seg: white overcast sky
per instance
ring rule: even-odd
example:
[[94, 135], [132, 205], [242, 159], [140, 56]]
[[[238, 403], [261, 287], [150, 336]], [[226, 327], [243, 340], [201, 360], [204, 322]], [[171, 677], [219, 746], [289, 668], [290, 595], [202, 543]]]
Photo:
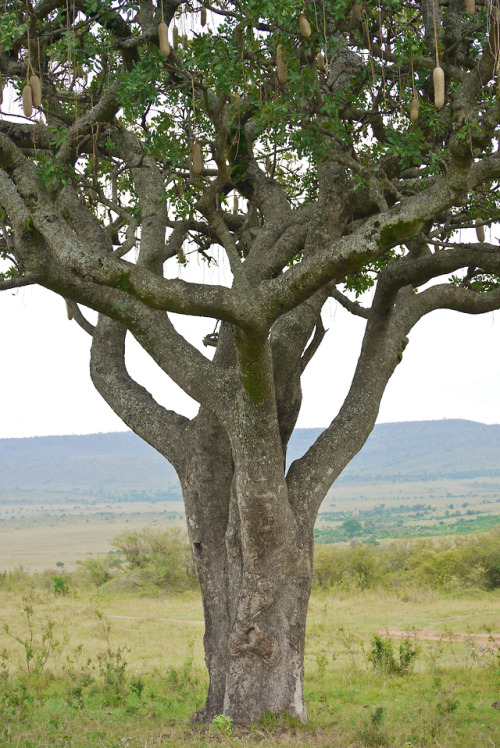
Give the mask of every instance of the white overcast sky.
[[[0, 293], [1, 348], [0, 389], [2, 400], [0, 438], [116, 431], [125, 428], [94, 389], [88, 372], [90, 337], [73, 322], [67, 320], [64, 300], [38, 286]], [[441, 310], [422, 320], [410, 335], [410, 343], [389, 384], [381, 406], [379, 422], [386, 422], [451, 418], [462, 418], [489, 423], [500, 423], [500, 313], [474, 317]], [[359, 350], [364, 322], [351, 317], [332, 300], [324, 315], [327, 337], [322, 349], [306, 371], [302, 412], [298, 424], [301, 428], [326, 426], [340, 405], [347, 390]], [[132, 341], [128, 362], [129, 370], [165, 405], [191, 416], [196, 412], [196, 405], [167, 379]], [[191, 320], [183, 318], [180, 323], [184, 334], [199, 345], [203, 336], [214, 329], [212, 320]]]

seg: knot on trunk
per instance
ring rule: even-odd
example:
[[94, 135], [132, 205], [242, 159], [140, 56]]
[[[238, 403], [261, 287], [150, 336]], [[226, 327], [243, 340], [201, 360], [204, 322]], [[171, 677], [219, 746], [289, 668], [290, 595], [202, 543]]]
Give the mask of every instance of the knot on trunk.
[[268, 662], [276, 661], [279, 655], [278, 646], [270, 637], [263, 632], [257, 624], [242, 626], [236, 635], [231, 648], [231, 652], [232, 656], [251, 653], [257, 654], [261, 658]]

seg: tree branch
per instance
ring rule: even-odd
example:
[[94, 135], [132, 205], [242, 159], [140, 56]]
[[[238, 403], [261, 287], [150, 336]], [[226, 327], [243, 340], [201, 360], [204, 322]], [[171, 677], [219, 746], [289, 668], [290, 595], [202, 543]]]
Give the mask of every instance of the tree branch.
[[13, 277], [14, 278], [0, 278], [0, 291], [9, 290], [35, 284], [38, 282], [36, 277], [25, 274], [25, 275]]
[[411, 315], [411, 325], [413, 326], [424, 316], [437, 309], [448, 309], [472, 315], [482, 314], [500, 309], [500, 289], [495, 289], [482, 293], [461, 287], [448, 284], [440, 284], [427, 289], [412, 298], [408, 304]]
[[387, 266], [383, 271], [385, 283], [394, 289], [410, 284], [415, 288], [428, 282], [434, 278], [447, 275], [456, 271], [461, 268], [473, 265], [487, 272], [500, 274], [500, 251], [498, 246], [480, 242], [463, 245], [459, 244], [449, 245], [446, 250], [418, 256], [408, 255]]
[[126, 328], [116, 322], [100, 316], [93, 334], [90, 367], [92, 381], [98, 391], [115, 413], [138, 435], [164, 456], [178, 470], [183, 458], [182, 432], [189, 423], [188, 419], [158, 404], [147, 390], [130, 377], [125, 364], [125, 346]]
[[379, 282], [365, 331], [362, 347], [350, 389], [338, 414], [304, 455], [290, 466], [287, 477], [290, 499], [300, 525], [304, 524], [304, 530], [311, 530], [319, 507], [329, 488], [345, 467], [364, 444], [374, 426], [383, 394], [390, 378], [401, 358], [401, 351], [406, 343], [405, 336], [404, 315], [397, 312], [394, 303], [397, 299], [397, 293], [385, 289], [383, 283]]
[[333, 298], [344, 308], [353, 315], [368, 319], [369, 315], [369, 309], [364, 308], [359, 302], [350, 299], [339, 291], [336, 287], [333, 287], [329, 295]]
[[359, 268], [371, 258], [375, 259], [389, 249], [398, 245], [416, 235], [426, 222], [455, 204], [461, 204], [474, 187], [500, 175], [500, 158], [495, 154], [481, 160], [465, 170], [452, 168], [432, 186], [402, 200], [395, 211], [389, 210], [368, 219], [351, 234], [338, 239], [278, 277], [261, 284], [262, 292], [267, 301], [271, 320], [291, 309], [329, 281], [337, 281]]
[[80, 327], [92, 337], [95, 332], [96, 326], [91, 324], [85, 317], [81, 311], [78, 305], [74, 302], [66, 300], [67, 307], [69, 312], [71, 316]]
[[120, 80], [117, 80], [108, 87], [96, 105], [89, 110], [81, 117], [77, 119], [68, 131], [66, 138], [59, 149], [55, 159], [55, 164], [73, 164], [78, 156], [78, 142], [82, 135], [86, 135], [89, 129], [97, 123], [104, 122], [110, 122], [114, 117], [119, 108], [118, 99], [118, 93], [120, 85]]
[[141, 267], [147, 268], [158, 275], [162, 275], [162, 267], [165, 260], [165, 235], [168, 216], [164, 195], [164, 185], [162, 175], [154, 158], [146, 154], [143, 145], [135, 134], [122, 127], [116, 132], [114, 140], [117, 146], [118, 153], [130, 169], [141, 208], [141, 225], [140, 248], [138, 263]]
[[[301, 375], [306, 365], [315, 353], [324, 333], [321, 321], [321, 310], [328, 296], [328, 287], [321, 290], [301, 305], [279, 318], [273, 325], [270, 335], [270, 341], [272, 352], [275, 392], [281, 438], [284, 452], [296, 423], [302, 401]], [[308, 348], [308, 342], [316, 329], [313, 339]]]

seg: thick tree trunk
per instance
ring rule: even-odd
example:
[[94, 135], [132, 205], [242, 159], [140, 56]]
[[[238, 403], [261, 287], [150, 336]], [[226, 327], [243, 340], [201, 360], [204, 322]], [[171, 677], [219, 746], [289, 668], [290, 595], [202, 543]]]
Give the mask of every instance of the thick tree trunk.
[[[240, 506], [261, 501], [254, 474], [235, 478], [231, 449], [226, 434], [212, 416], [203, 410], [188, 431], [189, 448], [182, 479], [188, 527], [196, 571], [201, 588], [205, 619], [204, 647], [209, 679], [209, 688], [205, 706], [193, 716], [195, 721], [209, 721], [217, 714], [225, 714], [239, 724], [254, 722], [267, 713], [287, 713], [306, 720], [303, 692], [305, 625], [311, 585], [313, 541], [312, 532], [306, 537], [297, 537], [293, 517], [281, 539], [268, 546], [269, 521], [261, 516], [251, 529], [241, 518]], [[273, 515], [273, 496], [268, 495], [269, 506]], [[283, 468], [276, 482], [283, 484]], [[276, 501], [276, 513], [281, 501]]]
[[287, 713], [306, 721], [303, 691], [305, 628], [311, 582], [312, 560], [312, 542], [304, 543], [302, 547], [294, 546], [260, 564], [259, 573], [241, 571], [242, 552], [234, 553], [235, 541], [233, 537], [227, 547], [227, 552], [221, 557], [195, 549], [196, 566], [202, 592], [206, 627], [204, 640], [206, 661], [210, 682], [206, 705], [195, 716], [196, 720], [210, 721], [215, 714], [228, 714], [238, 725], [256, 721], [267, 713]]
[[225, 675], [228, 665], [228, 641], [230, 630], [228, 569], [225, 539], [228, 521], [232, 471], [231, 454], [227, 437], [214, 418], [208, 411], [201, 410], [198, 416], [189, 427], [186, 442], [188, 455], [181, 476], [188, 531], [192, 550], [195, 571], [201, 588], [205, 623], [204, 644], [205, 660], [209, 675], [209, 688], [205, 706], [193, 717], [197, 721], [210, 721], [214, 715], [222, 713], [225, 693]]
[[235, 620], [231, 622], [229, 645], [229, 664], [227, 672], [223, 714], [229, 715], [237, 724], [256, 721], [267, 713], [287, 713], [306, 721], [303, 691], [305, 628], [310, 589], [312, 565], [311, 558], [312, 543], [300, 547], [294, 544], [260, 564], [258, 573], [244, 572], [241, 579]]

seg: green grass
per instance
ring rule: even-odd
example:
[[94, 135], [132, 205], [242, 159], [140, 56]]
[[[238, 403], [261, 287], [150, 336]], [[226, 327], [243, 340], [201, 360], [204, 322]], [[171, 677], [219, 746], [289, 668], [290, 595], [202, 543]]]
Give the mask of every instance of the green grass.
[[[151, 598], [108, 591], [75, 590], [65, 597], [35, 587], [27, 598], [20, 590], [0, 590], [0, 616], [10, 631], [0, 630], [0, 745], [30, 748], [45, 746], [81, 748], [93, 746], [152, 748], [156, 746], [327, 746], [347, 748], [370, 746], [476, 748], [500, 746], [500, 718], [492, 703], [500, 699], [500, 661], [496, 648], [475, 649], [470, 642], [451, 642], [451, 632], [481, 633], [499, 630], [500, 593], [471, 591], [448, 595], [417, 588], [396, 594], [384, 590], [360, 592], [316, 592], [312, 595], [307, 628], [305, 690], [309, 720], [306, 726], [284, 718], [269, 718], [243, 732], [226, 725], [191, 726], [188, 717], [202, 705], [207, 684], [202, 651], [203, 624], [201, 602], [196, 592]], [[444, 632], [438, 642], [409, 642], [418, 654], [404, 675], [391, 674], [371, 657], [375, 635], [389, 628], [416, 630], [427, 627]], [[400, 640], [392, 642], [396, 660]], [[33, 656], [26, 658], [27, 645]]]
[[[44, 573], [31, 575], [21, 570], [0, 574], [0, 746], [82, 748], [90, 746], [151, 748], [155, 746], [329, 746], [341, 748], [439, 746], [449, 748], [500, 748], [500, 712], [492, 704], [500, 700], [500, 658], [497, 644], [486, 636], [500, 632], [500, 535], [497, 530], [483, 535], [428, 540], [403, 539], [375, 548], [364, 544], [316, 547], [315, 589], [310, 602], [307, 627], [305, 692], [309, 721], [305, 726], [285, 718], [268, 718], [246, 731], [237, 730], [222, 718], [210, 726], [191, 726], [189, 716], [203, 704], [207, 683], [203, 659], [203, 615], [199, 592], [193, 588], [193, 576], [182, 531], [154, 525], [137, 532], [128, 523], [126, 533], [115, 539], [116, 555], [88, 559], [70, 574], [61, 564]], [[428, 628], [438, 632], [436, 641], [419, 641], [415, 632]], [[387, 630], [408, 632], [407, 639], [387, 639]], [[457, 633], [468, 635], [467, 641], [455, 641]]]
[[491, 705], [497, 679], [489, 674], [466, 671], [456, 667], [442, 672], [401, 677], [385, 677], [369, 672], [318, 670], [312, 671], [306, 681], [306, 695], [310, 722], [304, 726], [282, 718], [269, 718], [248, 730], [231, 730], [229, 737], [211, 726], [194, 727], [189, 724], [189, 714], [201, 705], [206, 684], [201, 671], [189, 662], [179, 669], [171, 668], [164, 674], [150, 673], [130, 678], [120, 686], [99, 673], [93, 677], [58, 677], [47, 674], [28, 677], [19, 676], [0, 687], [3, 729], [0, 733], [1, 745], [38, 746], [161, 746], [255, 745], [348, 746], [446, 746], [450, 748], [466, 748], [497, 745], [500, 737], [497, 714]]
[[326, 543], [348, 542], [351, 536], [345, 523], [354, 520], [359, 527], [351, 533], [364, 542], [376, 543], [385, 539], [404, 537], [437, 537], [445, 535], [464, 535], [480, 532], [486, 532], [500, 525], [500, 504], [496, 497], [485, 498], [481, 492], [471, 490], [474, 486], [463, 486], [463, 490], [455, 500], [450, 502], [451, 494], [443, 495], [444, 486], [424, 489], [425, 484], [420, 484], [421, 495], [415, 496], [411, 489], [403, 493], [404, 484], [400, 484], [396, 493], [394, 486], [381, 503], [375, 503], [376, 494], [373, 487], [359, 487], [360, 491], [367, 491], [361, 494], [358, 506], [354, 508], [352, 503], [340, 501], [328, 509], [327, 502], [319, 514], [315, 530], [315, 542]]

